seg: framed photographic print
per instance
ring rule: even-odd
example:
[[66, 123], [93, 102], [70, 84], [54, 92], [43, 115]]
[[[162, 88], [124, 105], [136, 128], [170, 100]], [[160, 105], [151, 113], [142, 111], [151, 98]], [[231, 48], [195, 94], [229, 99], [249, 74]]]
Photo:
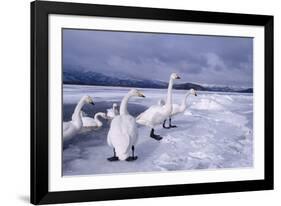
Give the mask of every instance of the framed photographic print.
[[200, 194], [219, 193], [273, 189], [273, 16], [146, 8], [55, 2], [36, 1], [31, 3], [31, 204], [42, 204], [106, 200]]

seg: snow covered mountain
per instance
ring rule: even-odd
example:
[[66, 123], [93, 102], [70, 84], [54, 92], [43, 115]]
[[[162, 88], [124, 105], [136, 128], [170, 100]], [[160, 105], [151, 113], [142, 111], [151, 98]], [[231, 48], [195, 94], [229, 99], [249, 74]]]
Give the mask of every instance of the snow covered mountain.
[[[168, 84], [167, 82], [159, 81], [144, 79], [140, 79], [132, 77], [124, 77], [116, 75], [117, 76], [111, 76], [96, 72], [81, 70], [80, 71], [74, 70], [63, 70], [63, 83], [66, 84], [87, 85], [106, 86], [132, 87], [149, 88], [167, 88]], [[229, 92], [236, 92], [249, 93], [253, 93], [253, 88], [235, 88], [223, 86], [204, 86], [199, 84], [191, 83], [183, 83], [181, 84], [175, 84], [173, 89], [186, 90], [193, 88], [200, 91], [206, 91]]]
[[88, 85], [105, 86], [115, 86], [132, 87], [151, 88], [165, 88], [167, 87], [167, 83], [159, 81], [148, 80], [129, 78], [109, 76], [100, 73], [88, 71], [80, 71], [71, 70], [67, 71], [63, 71], [63, 83], [66, 84]]

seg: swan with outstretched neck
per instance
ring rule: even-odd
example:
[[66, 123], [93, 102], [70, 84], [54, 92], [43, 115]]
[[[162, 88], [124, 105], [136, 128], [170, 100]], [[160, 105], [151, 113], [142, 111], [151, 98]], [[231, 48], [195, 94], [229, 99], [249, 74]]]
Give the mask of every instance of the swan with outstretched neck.
[[[169, 124], [168, 128], [165, 124], [166, 124], [166, 120], [164, 120], [163, 124], [163, 128], [167, 129], [172, 128], [178, 127], [176, 125], [172, 125], [171, 120], [172, 116], [174, 116], [178, 114], [182, 113], [186, 110], [188, 105], [187, 104], [187, 98], [191, 95], [197, 96], [197, 92], [193, 89], [190, 89], [184, 96], [184, 97], [181, 104], [172, 104], [172, 111], [169, 117]], [[159, 105], [164, 105], [164, 101], [162, 100], [160, 100], [159, 103]]]
[[163, 138], [159, 135], [154, 134], [154, 129], [156, 125], [162, 124], [164, 120], [168, 118], [172, 111], [172, 92], [173, 84], [174, 80], [179, 79], [181, 78], [175, 73], [172, 73], [170, 76], [168, 89], [167, 92], [167, 96], [166, 101], [164, 105], [154, 105], [150, 107], [142, 113], [135, 119], [137, 119], [137, 123], [143, 125], [147, 126], [151, 128], [150, 137], [153, 138], [158, 141], [162, 139]]
[[[138, 131], [137, 127], [136, 120], [132, 115], [130, 115], [127, 109], [129, 99], [134, 96], [145, 97], [139, 90], [135, 89], [131, 89], [123, 98], [121, 102], [120, 109], [120, 115], [114, 117], [111, 123], [107, 138], [108, 145], [113, 148], [113, 156], [107, 159], [110, 161], [115, 161], [122, 160], [133, 161], [137, 159], [134, 153], [135, 149], [135, 145], [137, 141], [138, 137]], [[130, 150], [132, 150], [132, 156], [129, 156]]]
[[94, 116], [94, 118], [89, 117], [84, 115], [82, 111], [81, 114], [81, 115], [83, 126], [84, 127], [92, 128], [97, 129], [101, 128], [103, 125], [103, 124], [99, 119], [99, 117], [101, 117], [105, 119], [107, 119], [107, 117], [105, 113], [101, 112], [96, 113]]
[[72, 115], [71, 121], [65, 122], [63, 122], [63, 140], [67, 140], [71, 138], [82, 128], [83, 124], [81, 116], [81, 111], [84, 105], [86, 104], [90, 104], [94, 105], [93, 99], [89, 96], [83, 96], [80, 100], [76, 106], [74, 111]]

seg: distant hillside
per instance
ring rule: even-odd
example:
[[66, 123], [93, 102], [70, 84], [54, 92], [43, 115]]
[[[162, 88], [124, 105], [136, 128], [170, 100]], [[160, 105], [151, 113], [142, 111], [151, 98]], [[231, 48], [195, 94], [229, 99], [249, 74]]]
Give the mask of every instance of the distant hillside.
[[167, 87], [167, 83], [159, 81], [147, 80], [129, 79], [107, 76], [103, 74], [95, 72], [88, 72], [90, 71], [84, 72], [79, 72], [72, 70], [70, 71], [64, 71], [63, 74], [63, 83], [66, 84], [71, 84], [88, 85], [109, 86], [133, 87], [152, 88], [165, 88]]
[[[113, 86], [128, 87], [151, 88], [167, 88], [168, 84], [167, 82], [157, 81], [153, 80], [129, 78], [120, 77], [108, 76], [104, 74], [95, 72], [87, 71], [68, 70], [63, 72], [63, 83], [66, 84], [90, 85], [105, 86]], [[181, 84], [175, 84], [173, 89], [186, 90], [191, 89], [191, 88], [195, 89], [199, 91], [207, 91], [230, 92], [234, 92], [253, 93], [253, 88], [241, 89], [237, 89], [229, 87], [215, 86], [203, 86], [198, 84], [190, 83], [183, 83]]]

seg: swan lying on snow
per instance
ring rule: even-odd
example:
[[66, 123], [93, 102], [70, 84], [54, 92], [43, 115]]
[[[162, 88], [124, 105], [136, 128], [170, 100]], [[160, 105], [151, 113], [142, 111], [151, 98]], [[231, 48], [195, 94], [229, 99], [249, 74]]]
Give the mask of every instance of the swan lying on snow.
[[90, 127], [96, 129], [100, 129], [98, 128], [102, 127], [103, 123], [97, 118], [99, 117], [103, 117], [101, 118], [107, 119], [107, 117], [105, 113], [99, 112], [94, 115], [94, 118], [89, 117], [84, 115], [82, 111], [81, 114], [81, 115], [83, 126], [84, 127]]
[[83, 124], [81, 117], [81, 112], [80, 114], [82, 107], [86, 104], [90, 104], [94, 105], [93, 99], [89, 96], [83, 96], [80, 100], [75, 108], [75, 109], [72, 116], [71, 121], [67, 122], [63, 122], [63, 140], [67, 140], [71, 138], [74, 135], [82, 128]]
[[[184, 97], [181, 104], [172, 104], [172, 111], [169, 117], [169, 126], [167, 127], [165, 126], [166, 120], [164, 120], [163, 124], [163, 128], [167, 129], [177, 127], [176, 125], [172, 125], [171, 121], [171, 117], [184, 112], [186, 110], [187, 106], [187, 98], [190, 94], [191, 95], [197, 96], [197, 94], [195, 90], [194, 89], [190, 89], [184, 96]], [[160, 100], [159, 103], [159, 105], [163, 105], [165, 102], [162, 100]]]
[[137, 119], [137, 123], [147, 126], [151, 128], [150, 137], [155, 139], [159, 141], [163, 138], [159, 135], [154, 134], [154, 127], [159, 124], [162, 124], [164, 120], [168, 118], [172, 111], [172, 93], [173, 81], [176, 79], [180, 79], [180, 78], [176, 73], [172, 73], [170, 76], [169, 84], [167, 92], [167, 97], [166, 101], [164, 105], [154, 105], [150, 107], [136, 118]]
[[106, 114], [108, 119], [111, 120], [116, 116], [119, 115], [119, 112], [117, 108], [117, 104], [115, 103], [114, 102], [112, 108], [108, 109], [107, 110], [107, 114]]
[[[109, 161], [114, 161], [123, 160], [132, 161], [137, 159], [137, 156], [134, 155], [134, 147], [137, 141], [138, 137], [138, 133], [137, 126], [135, 118], [128, 113], [127, 108], [128, 102], [130, 97], [134, 96], [145, 97], [141, 92], [136, 89], [131, 89], [127, 94], [122, 100], [120, 108], [120, 115], [114, 117], [111, 123], [107, 138], [108, 145], [113, 147], [113, 153], [114, 153], [113, 157], [108, 158]], [[130, 149], [132, 149], [132, 156], [129, 156]]]

